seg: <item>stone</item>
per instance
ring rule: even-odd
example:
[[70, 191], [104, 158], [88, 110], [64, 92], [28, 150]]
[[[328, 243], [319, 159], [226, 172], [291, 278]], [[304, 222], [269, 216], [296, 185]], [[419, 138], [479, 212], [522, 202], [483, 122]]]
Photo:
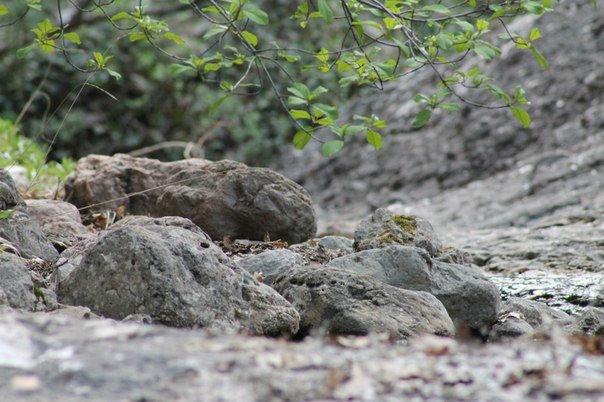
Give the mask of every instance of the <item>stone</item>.
[[348, 255], [333, 260], [326, 265], [371, 276], [390, 285], [405, 289], [424, 291], [431, 293], [441, 301], [447, 310], [450, 317], [456, 325], [473, 328], [479, 328], [490, 326], [498, 317], [500, 306], [499, 289], [483, 274], [477, 269], [472, 267], [433, 261], [425, 250], [421, 248], [397, 245], [392, 245], [377, 249], [371, 249]]
[[348, 237], [332, 235], [329, 235], [316, 239], [317, 244], [329, 250], [341, 250], [348, 254], [354, 251], [353, 247], [354, 241]]
[[5, 170], [0, 169], [0, 211], [5, 210], [10, 210], [13, 212], [8, 216], [0, 220], [0, 250], [4, 249], [1, 244], [5, 243], [7, 248], [26, 258], [38, 257], [48, 261], [54, 261], [58, 256], [57, 252], [50, 241], [46, 238], [38, 224], [29, 217], [25, 203], [18, 191], [12, 178]]
[[303, 265], [305, 261], [303, 256], [287, 249], [276, 249], [274, 250], [268, 250], [256, 255], [249, 256], [237, 261], [238, 265], [252, 275], [261, 274], [265, 283], [271, 284], [278, 275], [283, 271], [294, 266]]
[[376, 279], [393, 286], [411, 290], [429, 291], [432, 283], [432, 262], [426, 251], [416, 247], [392, 245], [379, 249], [371, 249], [343, 256], [330, 261], [327, 266], [356, 272], [360, 274], [370, 275]]
[[63, 304], [87, 306], [96, 314], [117, 319], [122, 319], [133, 314], [145, 314], [150, 316], [155, 323], [178, 327], [195, 327], [212, 328], [222, 331], [248, 331], [252, 333], [275, 336], [293, 334], [298, 330], [299, 316], [293, 307], [271, 288], [258, 282], [249, 274], [234, 264], [200, 229], [190, 230], [182, 226], [194, 225], [184, 218], [146, 218], [142, 217], [108, 231], [99, 237], [94, 244], [88, 247], [80, 263], [58, 286], [58, 297]]
[[36, 303], [36, 296], [34, 293], [34, 284], [32, 280], [25, 260], [17, 256], [7, 253], [0, 253], [0, 292], [5, 296], [0, 298], [0, 304], [2, 304], [2, 298], [10, 307], [27, 310], [34, 310]]
[[[104, 208], [116, 208], [123, 206], [124, 212], [141, 215], [162, 216], [181, 216], [189, 219], [199, 226], [215, 240], [221, 240], [226, 236], [235, 239], [263, 240], [267, 238], [293, 243], [302, 242], [314, 236], [316, 229], [316, 219], [311, 200], [306, 190], [292, 181], [269, 169], [249, 167], [241, 163], [226, 160], [217, 162], [190, 160], [166, 163], [150, 159], [118, 155], [111, 157], [91, 155], [80, 160], [66, 184], [67, 199], [79, 207], [102, 203]], [[135, 196], [127, 197], [129, 193], [139, 193]]]
[[534, 335], [534, 328], [527, 322], [521, 318], [511, 316], [498, 322], [493, 325], [488, 335], [488, 339], [491, 341], [497, 341], [513, 339], [521, 337], [530, 337]]
[[573, 324], [575, 321], [570, 315], [562, 311], [550, 307], [546, 304], [542, 302], [516, 297], [510, 297], [503, 303], [502, 310], [503, 314], [517, 312], [522, 314], [526, 322], [536, 329], [545, 324], [548, 324], [554, 322], [563, 327]]
[[491, 281], [477, 268], [473, 266], [465, 266], [434, 261], [432, 282], [430, 293], [437, 297], [446, 307], [449, 314], [457, 325], [475, 329], [479, 329], [489, 325], [496, 321], [500, 308], [501, 301], [499, 288]]
[[358, 251], [382, 247], [393, 244], [412, 245], [425, 249], [432, 256], [436, 256], [441, 252], [442, 246], [434, 231], [431, 224], [426, 220], [420, 217], [408, 215], [398, 214], [385, 209], [377, 209], [374, 213], [360, 222], [354, 234], [354, 248]]
[[325, 331], [330, 334], [355, 335], [364, 335], [375, 332], [385, 333], [397, 339], [404, 339], [424, 333], [451, 336], [455, 334], [455, 328], [444, 307], [440, 301], [428, 293], [397, 288], [383, 283], [369, 276], [330, 267], [300, 266], [289, 269], [278, 276], [272, 286], [295, 306], [301, 317], [299, 336], [304, 336], [314, 331]]
[[577, 332], [589, 335], [596, 335], [600, 336], [604, 335], [604, 309], [595, 307], [587, 307], [584, 312], [578, 319], [576, 325]]
[[30, 217], [37, 221], [46, 237], [51, 241], [58, 250], [63, 250], [86, 238], [91, 235], [87, 228], [81, 222], [80, 214], [77, 208], [72, 204], [58, 200], [26, 200], [27, 210]]

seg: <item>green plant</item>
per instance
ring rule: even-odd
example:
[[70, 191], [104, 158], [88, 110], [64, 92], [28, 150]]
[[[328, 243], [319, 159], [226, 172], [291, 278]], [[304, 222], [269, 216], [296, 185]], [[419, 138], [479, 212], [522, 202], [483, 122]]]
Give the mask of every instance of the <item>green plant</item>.
[[[200, 83], [223, 93], [207, 109], [211, 116], [233, 96], [250, 96], [268, 89], [296, 128], [293, 141], [296, 148], [302, 148], [312, 139], [323, 142], [323, 154], [330, 155], [339, 151], [350, 136], [364, 134], [368, 143], [378, 149], [383, 145], [380, 130], [387, 125], [376, 116], [358, 116], [358, 125], [340, 118], [337, 102], [338, 86], [344, 89], [365, 86], [381, 89], [385, 83], [424, 68], [432, 71], [439, 84], [432, 95], [419, 94], [414, 99], [424, 107], [410, 125], [418, 129], [428, 122], [434, 109], [459, 110], [460, 103], [492, 109], [508, 109], [524, 128], [530, 124], [530, 117], [524, 108], [528, 101], [521, 87], [509, 92], [497, 86], [493, 79], [475, 67], [462, 67], [460, 62], [470, 56], [490, 60], [501, 55], [500, 42], [512, 42], [517, 48], [530, 51], [544, 69], [548, 63], [535, 46], [542, 33], [536, 28], [520, 33], [509, 32], [508, 20], [520, 14], [542, 14], [553, 10], [552, 0], [439, 1], [405, 0], [305, 0], [289, 3], [285, 8], [291, 17], [286, 24], [273, 17], [269, 1], [235, 0], [210, 0], [202, 6], [194, 1], [180, 0], [178, 5], [167, 5], [154, 1], [139, 1], [133, 8], [116, 1], [88, 3], [88, 7], [74, 7], [68, 17], [59, 2], [42, 6], [40, 1], [0, 2], [0, 14], [6, 15], [12, 26], [30, 11], [43, 13], [31, 26], [30, 41], [17, 52], [17, 56], [39, 58], [58, 52], [70, 68], [87, 76], [85, 83], [109, 96], [118, 85], [101, 77], [126, 78], [126, 72], [117, 68], [122, 49], [142, 49], [142, 42], [170, 65], [161, 72], [180, 77], [182, 84]], [[324, 32], [320, 39], [311, 43], [301, 41], [306, 32]], [[493, 102], [484, 103], [470, 93], [486, 93], [492, 95]], [[174, 27], [189, 26], [194, 20], [195, 30], [175, 32]], [[324, 74], [338, 85], [326, 84], [316, 77]], [[497, 25], [503, 33], [499, 38], [488, 33]], [[102, 23], [105, 28], [92, 30], [84, 27]], [[275, 24], [282, 28], [279, 36], [271, 29]], [[36, 49], [42, 50], [41, 56], [31, 56]], [[109, 32], [115, 35], [110, 39], [105, 35]]]
[[[47, 153], [40, 145], [20, 134], [18, 128], [11, 121], [0, 118], [0, 168], [7, 168], [17, 165], [26, 168], [30, 185], [27, 191], [31, 193], [38, 191], [43, 191], [57, 187], [59, 183], [64, 181], [69, 174], [74, 169], [75, 165], [72, 159], [68, 158], [64, 158], [59, 162], [46, 160]], [[3, 215], [8, 211], [0, 211], [0, 218], [7, 217]]]

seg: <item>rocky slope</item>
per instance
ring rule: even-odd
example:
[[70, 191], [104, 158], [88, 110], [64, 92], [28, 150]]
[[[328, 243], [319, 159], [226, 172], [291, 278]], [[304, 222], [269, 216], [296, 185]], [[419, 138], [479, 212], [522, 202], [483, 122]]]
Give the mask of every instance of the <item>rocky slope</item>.
[[[361, 141], [353, 141], [337, 156], [323, 160], [313, 148], [286, 156], [278, 169], [307, 188], [319, 207], [319, 233], [351, 235], [358, 221], [378, 207], [386, 207], [400, 213], [416, 214], [429, 220], [446, 243], [469, 252], [476, 263], [488, 271], [507, 275], [498, 279], [517, 289], [515, 294], [527, 296], [525, 282], [540, 287], [537, 298], [565, 308], [569, 312], [582, 305], [604, 306], [604, 250], [604, 95], [604, 10], [588, 2], [560, 1], [556, 12], [535, 20], [523, 17], [512, 23], [512, 28], [525, 33], [533, 23], [544, 33], [536, 44], [551, 62], [548, 70], [541, 69], [531, 55], [506, 46], [503, 59], [483, 64], [483, 69], [498, 79], [501, 86], [509, 90], [523, 82], [528, 91], [533, 122], [529, 129], [520, 129], [508, 113], [463, 107], [462, 113], [437, 114], [427, 127], [419, 131], [411, 130], [411, 122], [418, 109], [412, 100], [412, 96], [434, 83], [426, 71], [387, 87], [382, 95], [368, 94], [349, 106], [352, 112], [375, 113], [390, 123], [383, 150], [376, 152]], [[577, 277], [566, 281], [569, 287], [561, 291], [558, 278]], [[570, 305], [564, 299], [575, 300]]]

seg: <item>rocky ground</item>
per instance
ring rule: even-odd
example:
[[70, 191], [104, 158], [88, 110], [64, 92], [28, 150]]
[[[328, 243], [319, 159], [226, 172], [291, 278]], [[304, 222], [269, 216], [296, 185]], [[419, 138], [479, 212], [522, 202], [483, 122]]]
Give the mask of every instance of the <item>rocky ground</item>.
[[[418, 91], [432, 79], [423, 74], [389, 87], [379, 101], [367, 95], [349, 108], [367, 114], [377, 110], [392, 126], [383, 151], [373, 153], [362, 143], [350, 143], [339, 156], [318, 160], [310, 149], [275, 167], [294, 182], [272, 170], [252, 168], [233, 162], [192, 160], [170, 163], [124, 156], [83, 158], [66, 186], [66, 201], [23, 200], [9, 175], [0, 169], [0, 209], [14, 211], [0, 223], [0, 400], [15, 401], [452, 401], [604, 401], [604, 178], [603, 95], [604, 13], [590, 4], [561, 1], [558, 14], [541, 18], [540, 50], [551, 60], [550, 70], [543, 72], [531, 58], [510, 53], [502, 61], [485, 67], [509, 86], [524, 80], [531, 91], [533, 124], [531, 129], [519, 130], [506, 115], [467, 109], [460, 115], [437, 115], [429, 127], [419, 133], [409, 129], [414, 107], [408, 93]], [[520, 18], [516, 23], [520, 29], [529, 22]]]

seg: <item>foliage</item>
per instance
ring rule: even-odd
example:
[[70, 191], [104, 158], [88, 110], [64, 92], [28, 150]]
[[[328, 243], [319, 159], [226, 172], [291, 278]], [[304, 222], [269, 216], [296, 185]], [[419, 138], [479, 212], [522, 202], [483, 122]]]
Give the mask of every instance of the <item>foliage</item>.
[[76, 164], [69, 158], [63, 158], [60, 162], [52, 161], [46, 161], [47, 154], [43, 148], [38, 144], [20, 134], [18, 129], [10, 120], [0, 119], [0, 168], [8, 168], [16, 165], [24, 167], [27, 170], [28, 178], [31, 184], [27, 192], [43, 191], [57, 187], [59, 183], [64, 181], [74, 168]]
[[[385, 83], [425, 68], [431, 70], [439, 83], [433, 94], [419, 94], [414, 99], [423, 107], [412, 123], [413, 128], [420, 128], [428, 122], [434, 109], [459, 110], [460, 103], [492, 109], [508, 109], [524, 128], [530, 124], [530, 117], [523, 107], [528, 101], [521, 87], [509, 92], [497, 86], [492, 78], [475, 66], [468, 67], [461, 62], [468, 57], [491, 60], [501, 55], [501, 43], [511, 42], [519, 49], [529, 50], [544, 69], [548, 63], [535, 46], [541, 35], [537, 27], [522, 33], [510, 32], [508, 20], [521, 13], [539, 15], [552, 10], [552, 0], [440, 1], [406, 0], [306, 0], [285, 3], [284, 7], [270, 7], [271, 1], [236, 0], [180, 1], [178, 6], [140, 0], [133, 8], [118, 1], [98, 2], [84, 1], [84, 8], [73, 3], [68, 15], [59, 2], [42, 6], [39, 1], [0, 1], [0, 10], [11, 23], [19, 23], [30, 11], [41, 14], [30, 23], [30, 42], [17, 51], [17, 56], [37, 60], [58, 52], [68, 67], [86, 76], [85, 84], [117, 98], [120, 85], [116, 80], [133, 78], [122, 57], [135, 57], [127, 63], [143, 63], [131, 49], [151, 49], [159, 56], [149, 61], [154, 67], [150, 70], [167, 86], [174, 85], [170, 93], [200, 92], [200, 86], [212, 89], [207, 98], [213, 98], [213, 103], [204, 107], [214, 119], [235, 96], [247, 97], [269, 90], [298, 130], [293, 137], [294, 147], [302, 149], [312, 138], [323, 142], [322, 151], [327, 156], [340, 151], [350, 136], [364, 135], [368, 143], [379, 150], [383, 143], [380, 131], [387, 124], [375, 116], [355, 116], [355, 124], [340, 117], [337, 101], [340, 91], [365, 86], [381, 89]], [[489, 93], [494, 101], [488, 103], [478, 102], [482, 93]], [[121, 98], [126, 104], [137, 97], [127, 93]], [[488, 33], [497, 26], [503, 34], [498, 37]], [[308, 43], [301, 39], [306, 35], [321, 38]], [[288, 13], [291, 18], [286, 23], [277, 13]], [[179, 114], [177, 105], [173, 110], [159, 111]], [[174, 29], [195, 26], [193, 30]], [[158, 64], [160, 57], [169, 63]], [[169, 22], [170, 15], [179, 17]], [[322, 82], [319, 75], [327, 75]]]

